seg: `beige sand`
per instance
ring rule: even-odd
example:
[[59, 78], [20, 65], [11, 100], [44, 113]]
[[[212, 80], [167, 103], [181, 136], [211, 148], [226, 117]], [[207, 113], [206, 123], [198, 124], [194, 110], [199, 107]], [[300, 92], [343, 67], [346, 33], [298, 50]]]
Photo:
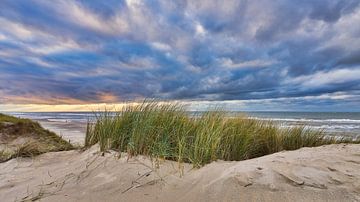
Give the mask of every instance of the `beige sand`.
[[40, 123], [42, 127], [46, 129], [54, 132], [60, 136], [65, 140], [70, 142], [71, 144], [76, 145], [84, 145], [84, 144], [86, 129], [87, 124], [86, 123], [78, 122], [68, 122], [52, 121], [38, 120], [34, 120]]
[[[116, 153], [106, 153], [103, 157], [96, 146], [81, 153], [74, 151], [51, 153], [44, 154], [33, 159], [13, 159], [0, 165], [0, 201], [16, 201], [38, 199], [42, 201], [360, 201], [360, 145], [343, 145], [331, 145], [314, 148], [305, 148], [295, 151], [282, 152], [255, 159], [238, 162], [214, 162], [200, 169], [193, 169], [189, 164], [182, 164], [183, 168], [179, 170], [179, 165], [175, 162], [168, 161], [162, 162], [159, 169], [154, 169], [155, 163], [144, 157], [129, 158], [125, 155], [118, 159]], [[184, 176], [179, 178], [180, 170], [184, 170]]]

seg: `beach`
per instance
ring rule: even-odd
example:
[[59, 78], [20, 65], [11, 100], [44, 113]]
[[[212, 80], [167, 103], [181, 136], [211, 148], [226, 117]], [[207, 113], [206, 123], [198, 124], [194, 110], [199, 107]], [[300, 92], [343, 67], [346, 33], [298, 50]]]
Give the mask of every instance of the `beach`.
[[[14, 144], [13, 154], [0, 163], [0, 195], [3, 201], [223, 201], [360, 201], [360, 145], [358, 140], [340, 139], [301, 127], [293, 126], [289, 129], [271, 121], [245, 118], [241, 115], [230, 117], [221, 113], [207, 113], [195, 118], [174, 105], [162, 106], [155, 103], [148, 103], [116, 115], [106, 114], [94, 119], [87, 114], [77, 113], [45, 113], [20, 114], [24, 118], [32, 118], [34, 121], [3, 115], [0, 124], [0, 134], [5, 137], [14, 137], [7, 142], [4, 138], [3, 144]], [[53, 150], [42, 150], [55, 135], [47, 130], [57, 133], [57, 141], [70, 147], [58, 147]], [[23, 142], [30, 136], [35, 140], [25, 147]], [[46, 145], [39, 147], [37, 141], [41, 140]], [[92, 125], [86, 130], [89, 121]], [[43, 131], [41, 136], [37, 131]]]
[[61, 121], [56, 121], [38, 120], [34, 120], [37, 121], [42, 125], [40, 126], [44, 127], [44, 128], [54, 132], [60, 136], [65, 140], [69, 141], [71, 144], [78, 145], [84, 145], [84, 139], [86, 131], [86, 123], [82, 122], [77, 122], [71, 121], [67, 122]]
[[343, 144], [308, 148], [304, 148], [294, 151], [285, 151], [262, 157], [238, 162], [217, 161], [195, 170], [191, 165], [184, 163], [179, 167], [178, 162], [168, 161], [161, 161], [158, 168], [154, 167], [154, 161], [144, 156], [130, 157], [123, 153], [119, 159], [117, 152], [108, 152], [101, 154], [97, 145], [85, 151], [69, 151], [43, 154], [33, 159], [13, 159], [5, 163], [0, 164], [1, 175], [0, 180], [0, 194], [2, 201], [24, 201], [29, 200], [54, 201], [360, 201], [360, 145]]

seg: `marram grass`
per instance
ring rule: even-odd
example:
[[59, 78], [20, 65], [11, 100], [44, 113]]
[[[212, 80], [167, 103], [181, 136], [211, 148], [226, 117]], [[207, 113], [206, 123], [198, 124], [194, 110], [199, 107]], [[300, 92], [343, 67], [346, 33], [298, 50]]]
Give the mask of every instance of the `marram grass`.
[[257, 157], [273, 153], [284, 150], [294, 150], [303, 147], [311, 147], [344, 142], [351, 143], [359, 143], [359, 141], [355, 141], [348, 139], [337, 139], [333, 137], [326, 136], [322, 131], [312, 130], [305, 126], [288, 128], [283, 128], [270, 121], [252, 119], [245, 116], [227, 117], [225, 112], [220, 110], [216, 111], [211, 111], [204, 113], [198, 117], [191, 117], [187, 114], [182, 105], [176, 104], [162, 104], [154, 101], [148, 102], [146, 101], [139, 105], [134, 105], [125, 107], [117, 112], [105, 112], [97, 114], [95, 123], [88, 123], [85, 144], [86, 147], [99, 143], [101, 151], [112, 149], [121, 152], [127, 152], [131, 155], [147, 155], [155, 158], [159, 158], [191, 163], [196, 167], [200, 167], [217, 159], [228, 160], [243, 160]]

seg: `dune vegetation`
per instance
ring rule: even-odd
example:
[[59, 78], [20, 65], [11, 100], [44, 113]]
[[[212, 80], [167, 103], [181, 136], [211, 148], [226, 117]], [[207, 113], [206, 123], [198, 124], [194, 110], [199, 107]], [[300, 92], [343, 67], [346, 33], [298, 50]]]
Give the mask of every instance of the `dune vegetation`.
[[62, 151], [74, 149], [72, 145], [54, 133], [44, 129], [40, 125], [40, 124], [29, 119], [16, 118], [16, 117], [0, 114], [0, 162], [8, 160], [12, 158], [21, 157], [32, 157], [43, 153], [55, 151]]
[[217, 159], [234, 161], [243, 160], [262, 156], [284, 150], [294, 150], [304, 147], [312, 147], [329, 144], [340, 143], [358, 143], [360, 142], [348, 139], [342, 139], [326, 136], [323, 131], [313, 130], [305, 126], [288, 128], [281, 127], [274, 122], [252, 119], [242, 115], [231, 117], [226, 116], [226, 112], [219, 110], [202, 113], [197, 116], [191, 116], [184, 110], [184, 106], [177, 104], [163, 104], [152, 101], [148, 102], [146, 101], [138, 105], [129, 105], [116, 112], [105, 111], [96, 115], [96, 121], [92, 123], [88, 123], [85, 142], [86, 147], [99, 143], [101, 151], [114, 150], [121, 152], [127, 152], [131, 155], [145, 155], [159, 159], [168, 159], [180, 162], [186, 162], [191, 163], [196, 167], [200, 167]]

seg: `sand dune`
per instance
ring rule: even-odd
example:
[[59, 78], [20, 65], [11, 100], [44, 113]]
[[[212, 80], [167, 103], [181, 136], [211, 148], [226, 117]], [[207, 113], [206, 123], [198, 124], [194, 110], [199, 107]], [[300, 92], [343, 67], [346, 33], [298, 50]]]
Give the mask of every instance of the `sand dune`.
[[[58, 152], [44, 154], [32, 159], [13, 159], [0, 165], [0, 193], [1, 201], [16, 201], [42, 199], [40, 201], [360, 201], [360, 145], [342, 144], [324, 146], [277, 153], [259, 158], [238, 162], [228, 162], [220, 161], [214, 162], [200, 169], [192, 169], [191, 165], [168, 161], [156, 162], [142, 156], [129, 158], [125, 153], [120, 159], [115, 152], [102, 154], [98, 152], [97, 145], [83, 152], [76, 151]], [[159, 168], [155, 167], [160, 164]]]

